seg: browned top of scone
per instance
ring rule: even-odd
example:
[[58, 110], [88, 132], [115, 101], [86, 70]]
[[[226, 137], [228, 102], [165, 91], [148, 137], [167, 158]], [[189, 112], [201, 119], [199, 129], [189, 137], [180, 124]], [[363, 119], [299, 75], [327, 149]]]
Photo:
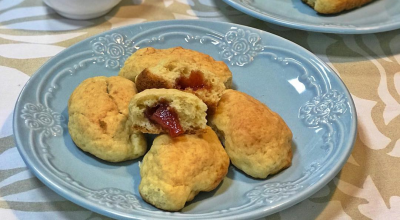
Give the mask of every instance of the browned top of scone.
[[171, 59], [176, 58], [178, 59], [183, 58], [187, 58], [194, 59], [196, 63], [200, 65], [201, 67], [213, 72], [218, 75], [222, 77], [226, 77], [226, 81], [233, 77], [227, 65], [222, 61], [216, 61], [210, 56], [206, 54], [196, 51], [179, 47], [170, 48], [166, 49], [156, 49], [152, 47], [146, 47], [138, 50], [127, 59], [122, 69], [120, 70], [119, 75], [134, 81], [136, 76], [142, 72], [146, 68], [152, 67], [159, 63], [161, 59], [167, 58]]
[[210, 191], [216, 188], [227, 174], [229, 165], [229, 159], [221, 144], [213, 130], [208, 126], [204, 133], [200, 133], [189, 135], [183, 135], [176, 138], [172, 138], [167, 135], [160, 135], [155, 139], [151, 148], [144, 158], [141, 167], [140, 171], [142, 179], [139, 188], [139, 192], [144, 200], [161, 209], [171, 211], [177, 211], [183, 208], [186, 202], [191, 200], [201, 191]]
[[68, 110], [69, 114], [80, 113], [78, 114], [83, 114], [88, 118], [95, 123], [99, 123], [99, 119], [105, 118], [109, 114], [122, 114], [126, 116], [128, 115], [128, 107], [130, 100], [136, 93], [136, 88], [133, 82], [117, 76], [109, 77], [100, 76], [98, 77], [90, 78], [82, 82], [76, 90], [72, 93], [68, 103]]
[[225, 144], [225, 148], [233, 164], [255, 178], [265, 178], [267, 175], [275, 173], [284, 168], [290, 166], [292, 157], [291, 148], [292, 132], [281, 117], [259, 101], [252, 97], [244, 93], [233, 90], [226, 90], [222, 96], [214, 115], [210, 117], [209, 121], [212, 126], [217, 132]]
[[[229, 127], [234, 131], [239, 132], [241, 137], [245, 137], [246, 141], [249, 145], [258, 146], [258, 142], [262, 141], [269, 142], [273, 141], [274, 139], [278, 139], [282, 136], [291, 136], [292, 134], [289, 128], [279, 115], [275, 112], [274, 112], [258, 100], [242, 92], [234, 90], [226, 90], [221, 99], [215, 114], [218, 115], [222, 114], [230, 119], [226, 124], [225, 127]], [[246, 150], [250, 153], [256, 149], [251, 148]], [[261, 138], [260, 135], [253, 135], [254, 133], [263, 134]]]
[[92, 154], [99, 158], [112, 162], [122, 161], [136, 158], [144, 154], [147, 147], [144, 137], [141, 133], [133, 133], [131, 130], [131, 124], [128, 120], [128, 106], [131, 99], [136, 93], [136, 88], [133, 82], [122, 77], [117, 76], [109, 77], [100, 76], [84, 80], [72, 93], [68, 102], [68, 112], [69, 116], [68, 127], [71, 137], [77, 146], [83, 150]]

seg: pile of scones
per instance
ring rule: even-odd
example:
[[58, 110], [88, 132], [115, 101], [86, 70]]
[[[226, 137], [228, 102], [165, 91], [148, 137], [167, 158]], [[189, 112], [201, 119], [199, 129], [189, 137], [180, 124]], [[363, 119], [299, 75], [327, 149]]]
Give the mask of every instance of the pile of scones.
[[[106, 161], [117, 162], [129, 160], [144, 156], [140, 166], [141, 181], [139, 187], [140, 196], [147, 202], [162, 210], [179, 211], [201, 191], [212, 191], [220, 184], [228, 172], [230, 161], [237, 168], [253, 178], [263, 179], [291, 165], [292, 155], [292, 133], [282, 118], [258, 100], [244, 93], [231, 89], [232, 74], [224, 62], [214, 60], [211, 56], [195, 51], [178, 47], [166, 49], [148, 48], [139, 49], [127, 59], [118, 76], [105, 77], [101, 76], [86, 79], [73, 91], [68, 102], [68, 112], [69, 116], [68, 127], [72, 140], [80, 149]], [[146, 143], [145, 134], [158, 134], [152, 143]]]

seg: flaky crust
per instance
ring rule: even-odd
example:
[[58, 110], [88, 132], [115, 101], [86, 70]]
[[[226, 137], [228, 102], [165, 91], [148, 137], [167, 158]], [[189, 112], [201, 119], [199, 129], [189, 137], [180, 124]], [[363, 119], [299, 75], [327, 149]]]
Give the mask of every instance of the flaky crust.
[[139, 187], [140, 194], [145, 201], [161, 209], [171, 211], [177, 211], [183, 208], [186, 202], [191, 200], [201, 191], [210, 191], [216, 188], [227, 174], [229, 165], [229, 158], [219, 140], [217, 136], [211, 128], [207, 127], [204, 133], [189, 135], [184, 135], [173, 139], [167, 135], [160, 135], [155, 139], [151, 148], [144, 158], [140, 167], [141, 181]]
[[181, 125], [185, 133], [193, 133], [206, 127], [206, 116], [207, 106], [195, 95], [174, 89], [148, 89], [133, 96], [129, 105], [129, 120], [132, 121], [132, 128], [137, 131], [145, 133], [158, 134], [168, 132], [160, 126], [151, 122], [145, 115], [144, 112], [147, 107], [154, 107], [160, 101], [165, 101], [169, 103], [169, 106], [173, 108], [177, 114]]
[[220, 138], [224, 145], [233, 165], [240, 169], [250, 176], [257, 178], [266, 178], [269, 174], [274, 174], [291, 165], [292, 153], [291, 145], [292, 135], [291, 131], [281, 117], [276, 113], [272, 111], [265, 105], [257, 100], [246, 94], [235, 90], [226, 90], [223, 95], [214, 114], [209, 118], [209, 122]]
[[229, 88], [231, 87], [232, 79], [232, 75], [227, 65], [222, 61], [216, 61], [209, 55], [192, 50], [180, 47], [176, 47], [167, 49], [156, 49], [151, 47], [147, 47], [138, 50], [129, 57], [125, 62], [118, 75], [134, 81], [135, 81], [136, 76], [140, 74], [145, 68], [149, 68], [154, 66], [158, 64], [161, 60], [166, 58], [171, 59], [180, 59], [187, 58], [194, 59], [195, 62], [203, 68], [214, 73], [223, 79], [226, 87]]
[[73, 91], [68, 102], [68, 111], [69, 117], [68, 128], [72, 139], [79, 148], [101, 159], [112, 162], [117, 162], [136, 158], [143, 155], [147, 148], [146, 141], [142, 133], [133, 133], [131, 129], [131, 125], [128, 119], [128, 105], [130, 100], [136, 93], [136, 89], [134, 83], [122, 77], [115, 76], [109, 78], [100, 76], [91, 78], [85, 80]]
[[359, 7], [372, 1], [373, 0], [302, 0], [302, 1], [311, 6], [315, 10], [320, 13], [325, 14], [332, 14], [339, 13], [346, 10], [350, 10]]

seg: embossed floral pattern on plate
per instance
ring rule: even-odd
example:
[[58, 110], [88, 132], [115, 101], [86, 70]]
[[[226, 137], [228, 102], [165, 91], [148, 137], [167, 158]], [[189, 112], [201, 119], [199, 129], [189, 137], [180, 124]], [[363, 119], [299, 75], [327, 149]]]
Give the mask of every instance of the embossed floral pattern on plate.
[[[225, 23], [212, 23], [200, 21], [170, 21], [158, 23], [150, 23], [129, 27], [104, 33], [82, 42], [51, 60], [46, 66], [65, 66], [65, 68], [47, 68], [48, 71], [41, 70], [31, 78], [36, 79], [40, 76], [40, 84], [28, 83], [17, 104], [16, 111], [16, 139], [22, 156], [33, 162], [31, 166], [37, 175], [56, 190], [71, 200], [107, 216], [118, 218], [122, 216], [137, 217], [151, 216], [156, 219], [173, 218], [181, 219], [196, 218], [220, 218], [237, 216], [244, 213], [252, 217], [260, 217], [277, 211], [277, 207], [283, 207], [291, 201], [299, 201], [307, 197], [300, 196], [305, 189], [316, 188], [309, 185], [310, 180], [321, 184], [320, 174], [331, 175], [341, 167], [329, 170], [326, 164], [344, 162], [351, 148], [348, 144], [354, 138], [343, 135], [345, 129], [352, 129], [353, 106], [349, 95], [337, 77], [326, 65], [317, 60], [319, 69], [310, 63], [311, 55], [298, 55], [305, 50], [286, 42], [284, 48], [276, 47], [282, 40], [264, 32], [241, 26], [232, 27]], [[239, 90], [248, 89], [261, 93], [260, 100], [267, 103], [268, 94], [277, 94], [269, 88], [275, 87], [267, 72], [261, 70], [278, 63], [279, 68], [277, 74], [285, 80], [276, 82], [280, 83], [279, 91], [287, 92], [289, 74], [295, 74], [304, 85], [306, 93], [286, 97], [285, 101], [270, 106], [292, 110], [292, 114], [281, 110], [283, 117], [298, 116], [287, 123], [296, 125], [294, 132], [297, 153], [304, 150], [298, 143], [311, 144], [301, 138], [303, 134], [315, 134], [319, 141], [314, 153], [320, 157], [312, 163], [304, 159], [310, 159], [311, 155], [304, 155], [296, 159], [298, 164], [266, 180], [255, 180], [247, 177], [232, 169], [229, 176], [234, 181], [224, 181], [223, 184], [234, 184], [222, 186], [219, 190], [228, 190], [220, 194], [226, 202], [222, 204], [216, 202], [214, 197], [209, 197], [200, 202], [208, 207], [207, 211], [199, 211], [193, 206], [191, 212], [168, 213], [153, 208], [142, 200], [136, 189], [140, 180], [138, 162], [130, 163], [121, 166], [108, 164], [94, 159], [77, 150], [65, 129], [68, 121], [63, 117], [67, 107], [67, 99], [59, 97], [68, 97], [76, 85], [76, 79], [80, 80], [95, 75], [117, 74], [124, 61], [135, 49], [146, 46], [155, 46], [168, 47], [177, 46], [176, 41], [181, 46], [211, 54], [217, 59], [226, 61], [234, 72], [234, 84]], [[116, 178], [106, 178], [95, 182], [82, 178], [82, 176], [103, 176], [105, 174]], [[241, 198], [235, 201], [227, 198], [232, 192]], [[66, 57], [62, 55], [72, 49], [75, 55]], [[254, 73], [258, 74], [256, 78], [248, 78]], [[28, 95], [36, 92], [35, 99]], [[126, 171], [117, 169], [126, 166]], [[296, 106], [297, 100], [301, 100], [301, 104]], [[334, 86], [326, 83], [335, 82]], [[314, 133], [318, 130], [324, 133]], [[264, 62], [253, 62], [259, 60]]]

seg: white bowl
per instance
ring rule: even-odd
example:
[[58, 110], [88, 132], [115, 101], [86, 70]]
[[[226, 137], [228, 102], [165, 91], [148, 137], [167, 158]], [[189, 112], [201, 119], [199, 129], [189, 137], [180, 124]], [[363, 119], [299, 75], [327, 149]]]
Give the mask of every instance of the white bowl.
[[56, 12], [65, 17], [73, 19], [79, 19], [79, 20], [96, 18], [101, 16], [107, 13], [122, 0], [43, 0], [49, 7], [53, 8]]

